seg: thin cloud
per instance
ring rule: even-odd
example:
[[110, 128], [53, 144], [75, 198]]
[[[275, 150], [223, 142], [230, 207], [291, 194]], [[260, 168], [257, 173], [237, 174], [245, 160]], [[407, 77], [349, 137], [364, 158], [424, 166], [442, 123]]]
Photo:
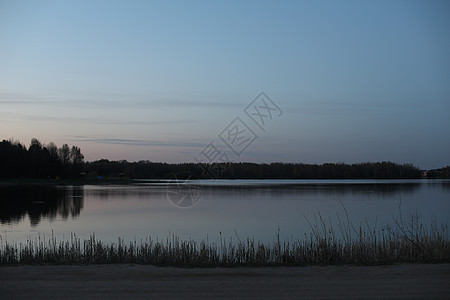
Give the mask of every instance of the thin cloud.
[[325, 102], [319, 101], [315, 102], [311, 101], [299, 101], [296, 103], [291, 103], [285, 106], [287, 111], [290, 113], [301, 114], [332, 115], [341, 114], [339, 115], [370, 114], [389, 114], [396, 113], [401, 110], [409, 109], [412, 107], [406, 107], [389, 103], [382, 103], [374, 104], [376, 103], [353, 102]]
[[240, 107], [245, 104], [228, 97], [214, 97], [204, 100], [195, 100], [183, 98], [165, 97], [140, 94], [124, 93], [101, 93], [95, 92], [91, 93], [85, 92], [72, 93], [36, 94], [10, 93], [0, 92], [0, 104], [17, 105], [51, 105], [52, 107], [59, 106], [84, 106], [94, 108], [99, 108], [103, 109], [106, 107], [150, 107], [161, 108], [200, 107], [204, 108], [209, 107]]
[[68, 139], [73, 142], [87, 142], [105, 144], [123, 145], [132, 146], [145, 146], [168, 147], [192, 147], [197, 148], [204, 147], [205, 144], [198, 142], [177, 142], [163, 141], [149, 140], [135, 139], [113, 138], [95, 138], [75, 137], [74, 135], [74, 139]]
[[100, 119], [97, 117], [73, 117], [33, 115], [28, 115], [16, 113], [8, 113], [6, 114], [2, 114], [2, 119], [10, 121], [16, 120], [17, 121], [24, 121], [47, 122], [70, 123], [78, 123], [104, 125], [162, 125], [179, 124], [196, 123], [199, 121], [186, 119], [184, 120], [175, 120], [139, 121], [118, 120]]

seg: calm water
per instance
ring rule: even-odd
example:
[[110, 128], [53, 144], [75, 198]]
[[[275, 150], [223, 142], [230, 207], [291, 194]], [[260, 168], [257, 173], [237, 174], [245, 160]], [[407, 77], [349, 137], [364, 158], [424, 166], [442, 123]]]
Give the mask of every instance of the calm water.
[[17, 186], [0, 186], [0, 234], [2, 241], [21, 242], [39, 235], [49, 237], [52, 233], [59, 238], [68, 238], [72, 232], [83, 239], [95, 232], [97, 238], [109, 242], [116, 242], [119, 236], [129, 240], [139, 240], [148, 237], [164, 239], [174, 234], [183, 239], [218, 241], [220, 236], [237, 240], [237, 236], [242, 239], [249, 237], [268, 242], [274, 241], [279, 227], [282, 238], [303, 238], [305, 233], [311, 232], [307, 219], [313, 222], [318, 213], [336, 226], [339, 216], [345, 220], [345, 208], [353, 225], [358, 227], [367, 223], [371, 226], [393, 224], [393, 218], [398, 216], [400, 205], [403, 216], [416, 210], [427, 225], [434, 216], [440, 222], [450, 222], [450, 180], [377, 180], [232, 180], [176, 182], [148, 181], [142, 180], [130, 185], [102, 186], [98, 185], [43, 187]]

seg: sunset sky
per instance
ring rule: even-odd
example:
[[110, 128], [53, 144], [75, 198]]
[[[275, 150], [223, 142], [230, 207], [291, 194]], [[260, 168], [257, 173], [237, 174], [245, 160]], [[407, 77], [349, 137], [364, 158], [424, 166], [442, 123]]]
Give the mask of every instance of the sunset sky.
[[[0, 140], [14, 138], [28, 146], [32, 137], [44, 143], [79, 145], [87, 160], [106, 159], [146, 160], [166, 162], [193, 162], [211, 142], [233, 161], [270, 162], [299, 162], [303, 163], [389, 161], [414, 164], [425, 169], [450, 165], [450, 1], [349, 1], [21, 1], [0, 0]], [[239, 155], [231, 150], [219, 135], [227, 133], [237, 116], [257, 136]], [[261, 127], [243, 111], [262, 92], [280, 109]]]

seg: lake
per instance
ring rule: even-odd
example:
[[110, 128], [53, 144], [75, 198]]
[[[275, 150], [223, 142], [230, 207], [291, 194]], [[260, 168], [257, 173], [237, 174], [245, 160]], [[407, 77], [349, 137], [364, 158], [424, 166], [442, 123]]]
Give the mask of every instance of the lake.
[[450, 220], [450, 180], [215, 180], [183, 181], [135, 180], [132, 184], [120, 185], [42, 186], [20, 186], [6, 185], [0, 186], [0, 234], [2, 242], [21, 242], [41, 236], [47, 238], [53, 235], [59, 239], [69, 238], [72, 233], [81, 238], [87, 238], [94, 233], [97, 238], [105, 242], [117, 242], [118, 236], [128, 241], [140, 241], [149, 237], [163, 239], [176, 235], [182, 239], [207, 240], [215, 243], [221, 238], [236, 240], [249, 237], [266, 242], [275, 242], [278, 231], [282, 239], [302, 239], [312, 231], [309, 223], [313, 223], [321, 217], [337, 231], [339, 222], [349, 220], [356, 229], [360, 226], [380, 229], [385, 224], [395, 225], [394, 218], [398, 218], [400, 210], [405, 219], [413, 213], [417, 212], [426, 226], [434, 219], [442, 223]]

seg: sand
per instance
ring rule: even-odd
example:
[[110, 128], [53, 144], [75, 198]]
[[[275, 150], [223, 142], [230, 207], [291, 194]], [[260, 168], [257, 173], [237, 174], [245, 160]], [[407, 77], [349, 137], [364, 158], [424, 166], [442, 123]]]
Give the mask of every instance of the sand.
[[297, 298], [342, 299], [377, 299], [381, 298], [396, 299], [450, 299], [450, 264], [405, 264], [403, 265], [373, 266], [319, 266], [297, 267], [247, 267], [225, 268], [182, 268], [133, 265], [44, 266], [14, 266], [0, 267], [0, 299], [25, 298], [33, 299], [70, 298], [115, 298], [182, 299], [250, 298], [257, 299], [265, 298], [280, 299]]

